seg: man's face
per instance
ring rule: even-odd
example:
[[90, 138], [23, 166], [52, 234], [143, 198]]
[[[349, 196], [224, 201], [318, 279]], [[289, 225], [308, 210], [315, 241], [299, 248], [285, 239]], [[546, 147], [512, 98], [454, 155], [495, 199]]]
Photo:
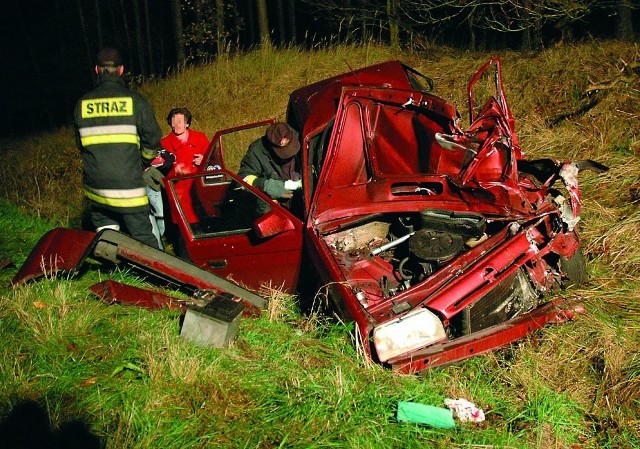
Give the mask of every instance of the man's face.
[[184, 114], [175, 114], [171, 119], [171, 124], [172, 130], [174, 134], [179, 135], [183, 134], [188, 128], [186, 118]]

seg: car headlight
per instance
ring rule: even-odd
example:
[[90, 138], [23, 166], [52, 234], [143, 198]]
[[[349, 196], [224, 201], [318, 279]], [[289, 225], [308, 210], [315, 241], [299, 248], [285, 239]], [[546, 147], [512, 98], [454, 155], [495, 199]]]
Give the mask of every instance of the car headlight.
[[441, 321], [436, 315], [427, 309], [423, 308], [408, 313], [402, 317], [390, 322], [381, 325], [373, 330], [373, 339], [377, 354], [381, 362], [386, 361], [394, 357], [441, 340], [446, 338], [446, 334]]

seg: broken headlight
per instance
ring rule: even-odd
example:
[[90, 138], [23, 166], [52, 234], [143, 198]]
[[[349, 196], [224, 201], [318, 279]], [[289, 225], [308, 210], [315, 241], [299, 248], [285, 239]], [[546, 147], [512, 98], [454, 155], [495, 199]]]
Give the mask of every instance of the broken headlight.
[[446, 338], [446, 334], [441, 321], [435, 314], [424, 308], [422, 308], [408, 313], [402, 317], [390, 322], [381, 325], [373, 330], [373, 339], [375, 348], [379, 359], [383, 362], [397, 356], [441, 340]]

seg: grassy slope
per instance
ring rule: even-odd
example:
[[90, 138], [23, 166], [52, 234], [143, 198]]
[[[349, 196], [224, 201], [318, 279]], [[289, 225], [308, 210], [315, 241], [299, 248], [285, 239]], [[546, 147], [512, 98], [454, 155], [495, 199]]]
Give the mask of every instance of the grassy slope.
[[[0, 337], [3, 341], [0, 363], [0, 413], [5, 414], [21, 399], [33, 398], [45, 407], [54, 428], [72, 419], [82, 419], [112, 447], [542, 447], [640, 447], [637, 392], [640, 385], [639, 322], [640, 262], [638, 192], [640, 185], [640, 83], [638, 75], [620, 69], [640, 60], [638, 49], [632, 45], [608, 42], [552, 49], [536, 54], [501, 53], [506, 93], [516, 120], [522, 147], [529, 157], [592, 158], [612, 167], [606, 175], [583, 173], [584, 199], [581, 228], [591, 276], [589, 284], [565, 293], [584, 300], [588, 313], [573, 323], [552, 327], [504, 350], [418, 376], [399, 376], [362, 361], [353, 346], [348, 326], [330, 326], [298, 315], [292, 298], [272, 292], [280, 307], [259, 320], [242, 320], [240, 338], [229, 351], [194, 347], [179, 338], [177, 314], [103, 305], [87, 294], [87, 286], [106, 277], [124, 278], [129, 274], [91, 271], [78, 280], [46, 280], [25, 288], [0, 290]], [[384, 47], [340, 47], [308, 53], [296, 50], [260, 51], [179, 73], [168, 80], [141, 87], [157, 109], [159, 122], [172, 106], [187, 105], [195, 115], [194, 127], [210, 135], [218, 129], [271, 116], [283, 118], [288, 92], [297, 87], [357, 67], [396, 57], [435, 79], [437, 94], [464, 108], [464, 88], [472, 72], [491, 55], [434, 48], [420, 54], [399, 53]], [[76, 226], [80, 218], [80, 167], [68, 128], [23, 142], [3, 142], [2, 193], [11, 203], [0, 207], [0, 252], [20, 265], [41, 233], [57, 224]], [[394, 422], [397, 401], [406, 400], [441, 406], [444, 397], [464, 397], [477, 403], [488, 414], [485, 424], [443, 431]], [[594, 83], [601, 83], [600, 102], [586, 114], [548, 128], [545, 119], [581, 106], [581, 92]], [[15, 268], [0, 271], [2, 286], [6, 286]]]

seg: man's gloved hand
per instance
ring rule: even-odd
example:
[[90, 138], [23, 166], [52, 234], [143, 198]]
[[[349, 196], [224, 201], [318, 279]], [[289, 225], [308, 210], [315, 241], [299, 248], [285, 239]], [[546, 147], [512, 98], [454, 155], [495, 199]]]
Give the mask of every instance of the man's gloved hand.
[[163, 182], [164, 175], [155, 167], [152, 166], [148, 168], [143, 172], [143, 179], [147, 186], [156, 191], [160, 191], [163, 186]]
[[264, 192], [268, 194], [271, 198], [276, 199], [285, 199], [293, 197], [293, 192], [285, 188], [285, 183], [283, 180], [267, 179], [264, 183]]
[[296, 190], [302, 187], [302, 180], [295, 181], [291, 180], [285, 180], [284, 185], [285, 189], [292, 190]]

